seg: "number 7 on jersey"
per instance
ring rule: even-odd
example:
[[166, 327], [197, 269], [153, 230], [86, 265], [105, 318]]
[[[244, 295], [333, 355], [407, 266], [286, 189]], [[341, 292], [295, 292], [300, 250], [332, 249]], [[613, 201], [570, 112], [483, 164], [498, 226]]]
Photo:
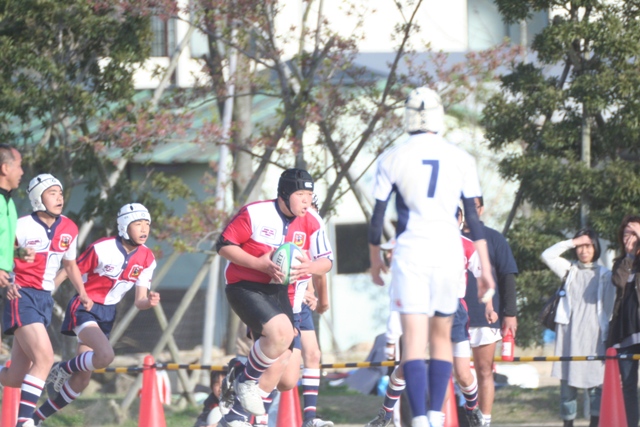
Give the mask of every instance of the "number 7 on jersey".
[[429, 182], [428, 190], [427, 195], [428, 198], [433, 198], [435, 194], [438, 175], [439, 169], [439, 160], [422, 160], [422, 164], [431, 166], [431, 174]]

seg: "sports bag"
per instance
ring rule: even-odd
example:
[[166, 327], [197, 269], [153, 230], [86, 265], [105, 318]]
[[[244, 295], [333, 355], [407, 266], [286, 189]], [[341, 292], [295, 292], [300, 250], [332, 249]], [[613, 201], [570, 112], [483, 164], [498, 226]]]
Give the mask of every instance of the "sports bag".
[[544, 326], [549, 329], [554, 330], [556, 325], [555, 318], [560, 299], [566, 296], [566, 292], [564, 288], [564, 280], [561, 287], [555, 292], [553, 296], [548, 299], [544, 304], [542, 309], [539, 315], [539, 320], [542, 324]]

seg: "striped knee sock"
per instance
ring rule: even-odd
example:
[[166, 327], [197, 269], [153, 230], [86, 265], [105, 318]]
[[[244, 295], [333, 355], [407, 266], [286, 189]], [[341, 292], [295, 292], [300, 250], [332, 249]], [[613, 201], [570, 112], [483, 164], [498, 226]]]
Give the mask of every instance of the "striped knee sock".
[[478, 386], [477, 381], [474, 376], [473, 383], [467, 387], [460, 386], [461, 391], [465, 399], [465, 408], [468, 410], [473, 410], [477, 406], [478, 402]]
[[45, 383], [46, 382], [33, 376], [26, 374], [21, 387], [21, 392], [18, 413], [18, 426], [22, 426], [23, 423], [32, 418], [34, 412], [36, 408], [38, 400], [42, 393]]
[[95, 369], [93, 363], [93, 359], [94, 351], [87, 351], [68, 361], [62, 364], [61, 366], [67, 373], [71, 374], [75, 372], [86, 371], [92, 371]]
[[309, 369], [305, 368], [303, 371], [302, 385], [303, 391], [304, 415], [304, 420], [309, 419], [316, 418], [317, 404], [320, 381], [320, 369]]
[[398, 378], [397, 373], [398, 368], [395, 368], [390, 377], [385, 396], [383, 404], [383, 408], [385, 411], [385, 419], [390, 420], [392, 416], [395, 405], [397, 401], [406, 387], [406, 383], [404, 379]]
[[248, 380], [252, 380], [257, 381], [264, 372], [270, 366], [278, 359], [272, 359], [266, 356], [262, 351], [260, 347], [260, 340], [256, 340], [250, 352], [244, 371], [238, 378], [239, 383]]
[[33, 419], [37, 421], [41, 421], [49, 417], [71, 403], [81, 395], [73, 391], [69, 385], [68, 380], [60, 390], [59, 394], [53, 400], [50, 398], [37, 410], [33, 416]]

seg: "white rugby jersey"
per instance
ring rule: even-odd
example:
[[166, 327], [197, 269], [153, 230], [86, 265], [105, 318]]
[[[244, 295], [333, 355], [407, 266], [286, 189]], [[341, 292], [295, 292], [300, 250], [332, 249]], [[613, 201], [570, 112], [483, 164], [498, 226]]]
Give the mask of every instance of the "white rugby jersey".
[[107, 237], [92, 243], [78, 259], [78, 265], [82, 274], [87, 294], [94, 302], [106, 305], [116, 305], [133, 286], [141, 286], [149, 289], [156, 262], [152, 251], [144, 245], [139, 246], [129, 254], [124, 247], [120, 237]]
[[376, 200], [387, 201], [393, 192], [396, 191], [396, 205], [398, 217], [397, 232], [397, 246], [406, 246], [408, 240], [413, 238], [426, 239], [436, 242], [453, 242], [460, 246], [460, 233], [455, 215], [460, 198], [474, 198], [482, 195], [477, 174], [475, 159], [464, 150], [448, 142], [437, 134], [421, 133], [409, 137], [407, 141], [383, 154], [378, 163], [374, 189], [374, 196]]
[[54, 291], [54, 278], [60, 267], [63, 259], [72, 260], [76, 258], [78, 229], [75, 223], [64, 215], [59, 216], [50, 227], [40, 220], [36, 213], [18, 218], [16, 232], [16, 244], [22, 248], [32, 248], [35, 252], [35, 261], [31, 263], [15, 258], [15, 282], [22, 287], [50, 291]]

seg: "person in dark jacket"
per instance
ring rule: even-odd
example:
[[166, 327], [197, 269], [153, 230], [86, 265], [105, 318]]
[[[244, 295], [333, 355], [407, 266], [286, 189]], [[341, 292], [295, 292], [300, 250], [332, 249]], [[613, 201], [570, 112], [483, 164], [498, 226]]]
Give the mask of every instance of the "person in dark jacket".
[[[640, 216], [627, 215], [623, 220], [618, 231], [618, 244], [619, 256], [615, 259], [612, 271], [612, 282], [616, 289], [616, 296], [611, 323], [609, 329], [609, 337], [608, 344], [618, 349], [618, 354], [640, 354]], [[623, 385], [623, 393], [628, 427], [637, 427], [639, 418], [638, 407], [638, 360], [619, 360], [620, 371]]]

